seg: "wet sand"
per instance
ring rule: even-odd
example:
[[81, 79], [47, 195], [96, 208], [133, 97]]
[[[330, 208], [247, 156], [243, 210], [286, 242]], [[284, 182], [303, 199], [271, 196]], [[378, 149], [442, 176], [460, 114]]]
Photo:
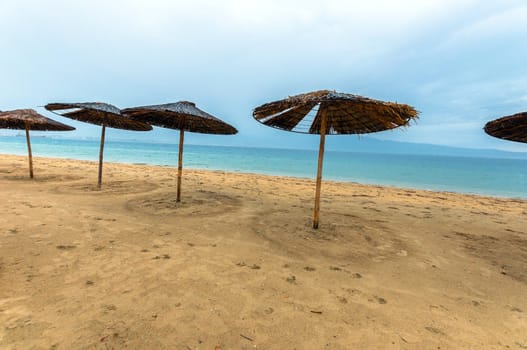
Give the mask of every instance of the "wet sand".
[[314, 188], [314, 180], [208, 171], [184, 170], [181, 203], [175, 201], [177, 169], [139, 165], [105, 164], [102, 190], [96, 190], [97, 164], [93, 162], [40, 158], [34, 158], [35, 179], [29, 180], [26, 157], [1, 155], [0, 168], [0, 349], [363, 349], [527, 349], [527, 201], [323, 181], [320, 230], [311, 229]]

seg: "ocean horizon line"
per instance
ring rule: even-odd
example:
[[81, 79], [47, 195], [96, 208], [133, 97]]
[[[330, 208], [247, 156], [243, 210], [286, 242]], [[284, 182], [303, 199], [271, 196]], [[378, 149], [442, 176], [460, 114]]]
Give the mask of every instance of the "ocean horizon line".
[[[370, 149], [363, 145], [358, 149], [351, 147], [344, 149], [337, 149], [326, 146], [326, 152], [368, 154], [398, 154], [412, 156], [412, 155], [445, 156], [475, 158], [502, 159], [527, 159], [527, 151], [515, 151], [492, 148], [475, 148], [459, 147], [426, 143], [420, 143], [400, 141], [386, 140], [360, 135], [359, 138], [366, 142], [374, 142], [377, 146], [378, 144], [391, 145], [398, 145], [402, 147], [415, 147], [415, 149], [409, 151], [405, 149], [381, 149], [376, 148]], [[202, 143], [187, 141], [184, 147], [190, 146], [217, 147], [245, 149], [281, 150], [290, 151], [314, 151], [318, 152], [318, 143], [312, 147], [297, 147], [250, 145], [229, 144], [221, 143]], [[107, 138], [104, 144], [121, 143], [129, 143], [151, 145], [173, 145], [178, 146], [179, 142], [135, 139], [129, 138]], [[96, 137], [66, 137], [55, 135], [40, 135], [31, 135], [31, 140], [45, 139], [48, 140], [100, 143], [100, 138]], [[15, 135], [4, 135], [0, 134], [0, 137], [25, 139], [25, 134]], [[417, 150], [420, 147], [427, 147], [424, 151]], [[451, 154], [455, 152], [462, 152], [459, 154]]]

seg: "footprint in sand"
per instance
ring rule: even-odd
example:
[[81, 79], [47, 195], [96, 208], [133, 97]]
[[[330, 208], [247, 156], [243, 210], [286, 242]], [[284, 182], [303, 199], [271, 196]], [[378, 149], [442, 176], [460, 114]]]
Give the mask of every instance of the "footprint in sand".
[[426, 330], [432, 333], [439, 335], [447, 335], [444, 332], [437, 328], [429, 326], [428, 326], [424, 328], [426, 329]]
[[249, 266], [244, 262], [239, 262], [235, 264], [240, 267], [249, 267], [250, 269], [257, 270], [261, 269], [261, 266], [257, 265], [258, 264], [254, 264], [250, 266]]
[[151, 259], [155, 260], [164, 259], [169, 259], [171, 258], [169, 254], [164, 254], [160, 256], [156, 256]]
[[339, 302], [344, 304], [348, 303], [348, 300], [344, 297], [338, 296], [337, 298]]
[[406, 250], [400, 250], [397, 254], [397, 255], [402, 257], [406, 257], [408, 254]]
[[104, 304], [106, 305], [102, 305], [102, 308], [106, 311], [104, 312], [112, 311], [116, 311], [117, 309], [117, 307], [115, 305], [111, 304]]
[[286, 278], [286, 280], [287, 282], [292, 284], [296, 284], [296, 278], [293, 274], [292, 276]]
[[271, 307], [270, 307], [264, 310], [265, 315], [266, 314], [269, 315], [273, 313], [274, 311], [275, 310]]
[[76, 246], [74, 245], [57, 245], [56, 248], [60, 250], [70, 250], [76, 248]]
[[373, 299], [367, 299], [371, 302], [375, 302], [374, 301], [378, 303], [379, 304], [386, 304], [387, 302], [387, 300], [381, 297], [379, 297], [375, 295], [374, 294]]

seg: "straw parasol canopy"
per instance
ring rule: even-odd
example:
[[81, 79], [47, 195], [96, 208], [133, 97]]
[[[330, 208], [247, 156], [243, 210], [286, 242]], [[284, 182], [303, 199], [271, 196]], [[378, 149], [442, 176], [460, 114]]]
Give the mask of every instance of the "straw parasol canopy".
[[123, 116], [118, 108], [109, 104], [98, 102], [89, 102], [87, 103], [50, 103], [45, 106], [46, 109], [62, 116], [80, 121], [103, 126], [102, 129], [99, 158], [98, 187], [100, 189], [102, 182], [102, 173], [103, 157], [105, 134], [105, 128], [108, 127], [127, 130], [140, 131], [148, 131], [153, 129], [148, 124], [135, 121]]
[[319, 222], [320, 192], [325, 139], [325, 135], [352, 134], [364, 134], [392, 129], [402, 126], [408, 126], [410, 121], [418, 118], [418, 112], [412, 107], [408, 105], [376, 100], [352, 94], [341, 93], [327, 90], [322, 90], [293, 96], [277, 101], [262, 105], [254, 109], [253, 116], [256, 120], [265, 125], [282, 130], [300, 133], [315, 134], [320, 134], [320, 140], [315, 199], [314, 217], [313, 228], [318, 228]]
[[31, 144], [30, 139], [29, 130], [46, 131], [70, 131], [75, 130], [75, 128], [43, 116], [32, 109], [18, 109], [13, 111], [0, 112], [0, 128], [8, 129], [25, 130], [28, 149], [29, 167], [30, 178], [34, 178], [33, 170]]
[[488, 135], [505, 140], [518, 142], [527, 143], [527, 112], [522, 112], [510, 116], [506, 116], [489, 122], [485, 125], [484, 130]]
[[175, 129], [180, 130], [178, 169], [177, 197], [176, 201], [180, 202], [183, 155], [184, 131], [200, 133], [230, 135], [237, 133], [237, 129], [225, 122], [197, 108], [194, 103], [186, 101], [181, 101], [174, 103], [129, 108], [122, 110], [123, 114], [135, 120], [166, 128]]

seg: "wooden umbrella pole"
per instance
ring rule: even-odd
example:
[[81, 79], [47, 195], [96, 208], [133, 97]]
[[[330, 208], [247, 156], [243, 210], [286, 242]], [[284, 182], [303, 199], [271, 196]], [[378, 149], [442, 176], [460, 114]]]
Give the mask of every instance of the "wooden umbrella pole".
[[319, 152], [318, 161], [318, 166], [316, 182], [316, 189], [315, 200], [314, 215], [313, 228], [318, 230], [319, 222], [320, 198], [320, 194], [322, 174], [323, 162], [325, 142], [326, 128], [327, 128], [326, 124], [327, 122], [325, 113], [322, 113], [321, 117], [320, 140]]
[[26, 125], [25, 128], [26, 137], [28, 149], [29, 167], [30, 178], [33, 178], [34, 176], [33, 172], [32, 153], [30, 140], [29, 129], [28, 125]]
[[100, 145], [99, 161], [98, 180], [98, 187], [100, 190], [102, 183], [102, 177], [103, 157], [104, 148], [105, 136], [105, 125], [103, 125], [102, 128], [101, 140]]
[[178, 171], [177, 192], [177, 197], [176, 202], [180, 202], [181, 189], [181, 185], [183, 162], [183, 153], [184, 133], [184, 129], [185, 128], [181, 127], [180, 132], [179, 148], [178, 163]]

